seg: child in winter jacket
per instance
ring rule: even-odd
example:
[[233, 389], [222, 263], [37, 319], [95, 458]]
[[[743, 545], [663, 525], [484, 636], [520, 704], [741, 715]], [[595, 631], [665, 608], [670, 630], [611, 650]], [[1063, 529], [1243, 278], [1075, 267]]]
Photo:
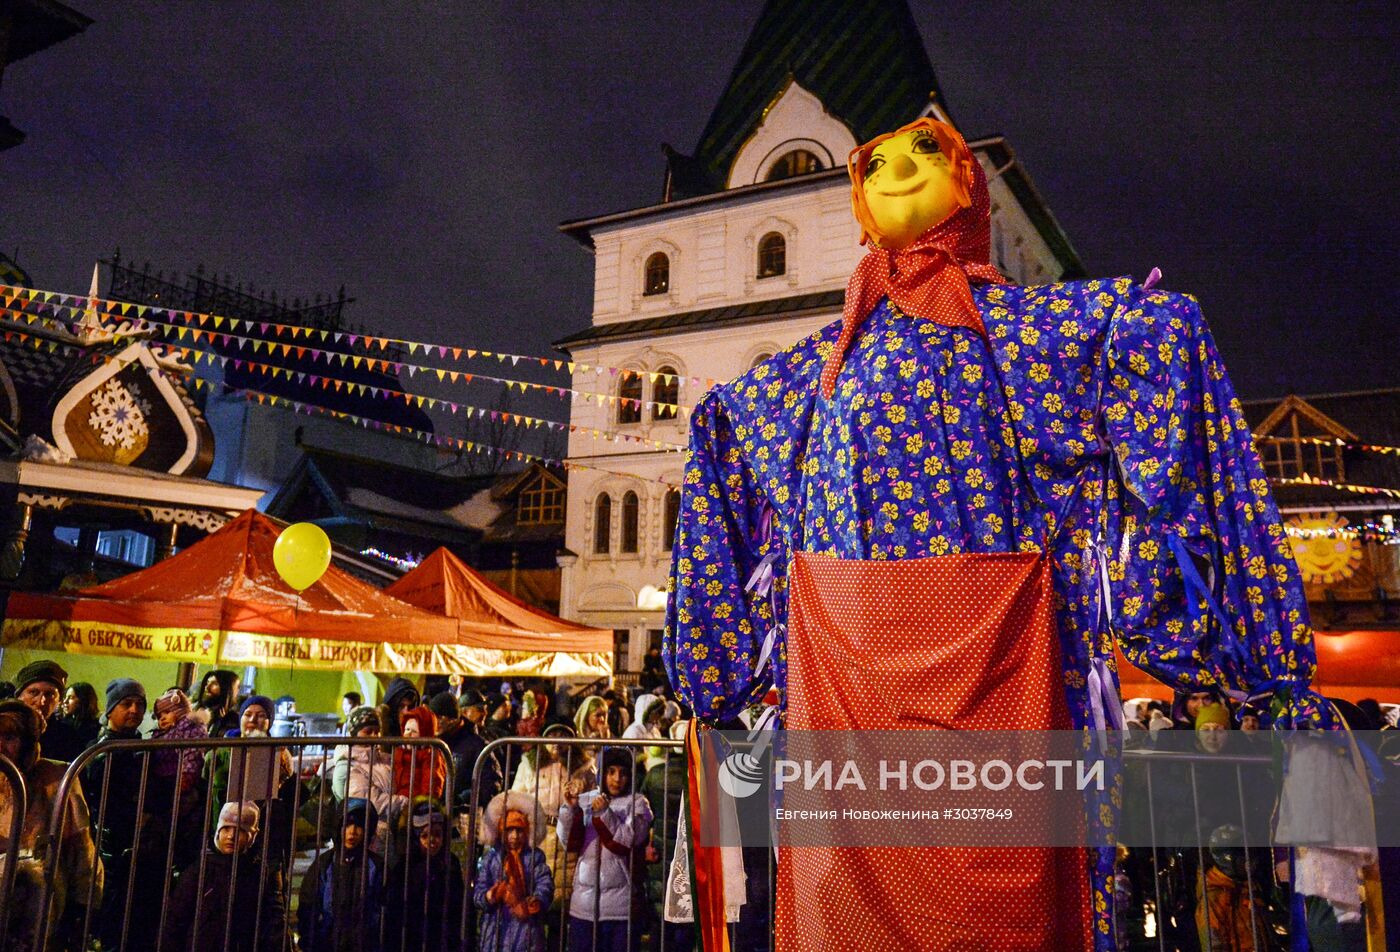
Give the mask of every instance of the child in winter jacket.
[[[475, 883], [474, 903], [481, 912], [478, 948], [495, 952], [545, 952], [544, 917], [553, 899], [554, 879], [544, 854], [535, 844], [538, 838], [532, 836], [531, 817], [537, 815], [536, 808], [520, 809], [504, 806], [495, 845], [482, 857]], [[509, 794], [516, 799], [505, 802], [518, 804], [529, 799], [527, 795]]]
[[320, 854], [310, 867], [301, 883], [297, 916], [301, 952], [377, 952], [380, 948], [380, 913], [383, 901], [384, 862], [381, 856], [369, 849], [368, 832], [376, 828], [375, 808], [362, 798], [351, 798], [345, 802], [338, 840], [334, 848]]
[[[391, 840], [389, 828], [394, 797], [393, 782], [393, 756], [388, 750], [373, 744], [341, 744], [336, 746], [335, 753], [329, 766], [331, 791], [338, 804], [355, 797], [367, 800], [374, 806], [379, 818], [379, 830], [370, 830], [370, 848], [387, 857]], [[377, 711], [373, 707], [361, 706], [352, 710], [347, 719], [346, 735], [350, 737], [367, 738], [380, 736], [380, 724]]]
[[408, 855], [392, 855], [385, 898], [386, 906], [385, 948], [391, 952], [444, 952], [461, 948], [459, 939], [464, 923], [465, 881], [461, 862], [450, 850], [448, 844], [450, 829], [447, 817], [440, 804], [421, 798], [411, 813], [408, 826]]
[[[447, 762], [440, 752], [426, 747], [404, 747], [395, 750], [394, 763], [394, 792], [396, 796], [412, 799], [424, 795], [441, 801], [446, 787]], [[427, 707], [419, 706], [404, 711], [400, 720], [402, 737], [435, 737], [437, 718]]]
[[[206, 750], [191, 747], [180, 749], [163, 749], [152, 754], [153, 790], [159, 799], [148, 794], [147, 808], [153, 813], [174, 820], [175, 865], [179, 868], [192, 861], [200, 853], [203, 834], [204, 785], [200, 782], [205, 760]], [[154, 710], [158, 725], [151, 735], [152, 739], [204, 739], [208, 737], [206, 724], [194, 716], [191, 701], [181, 688], [171, 687], [155, 701]]]
[[[154, 708], [157, 724], [151, 735], [151, 739], [206, 739], [207, 729], [193, 714], [191, 701], [181, 688], [171, 687], [155, 701]], [[182, 804], [198, 788], [204, 762], [204, 751], [195, 747], [176, 750], [168, 749], [156, 752], [152, 758], [155, 776], [179, 788]]]
[[[647, 842], [653, 815], [645, 796], [632, 792], [633, 767], [631, 751], [615, 747], [603, 750], [599, 789], [580, 794], [576, 781], [567, 788], [558, 819], [558, 833], [570, 852], [580, 853], [570, 905], [569, 948], [573, 952], [627, 952], [635, 884], [639, 884], [643, 869], [641, 850]], [[635, 943], [640, 931], [636, 922], [630, 930]]]
[[[251, 849], [259, 834], [260, 811], [251, 801], [225, 803], [219, 812], [213, 848], [183, 872], [170, 898], [162, 947], [173, 952], [217, 952], [282, 952], [286, 941], [286, 915], [281, 867], [273, 862], [262, 864], [259, 852]], [[144, 909], [142, 915], [154, 915], [154, 910]]]

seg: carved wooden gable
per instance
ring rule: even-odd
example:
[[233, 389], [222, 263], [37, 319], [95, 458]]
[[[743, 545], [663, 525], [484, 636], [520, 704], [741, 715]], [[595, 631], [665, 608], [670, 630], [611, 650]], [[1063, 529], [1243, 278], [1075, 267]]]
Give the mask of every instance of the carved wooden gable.
[[78, 459], [132, 466], [180, 475], [203, 476], [208, 472], [213, 456], [213, 439], [210, 430], [185, 393], [164, 372], [144, 343], [132, 343], [77, 381], [55, 404], [51, 423], [53, 442], [60, 450]]

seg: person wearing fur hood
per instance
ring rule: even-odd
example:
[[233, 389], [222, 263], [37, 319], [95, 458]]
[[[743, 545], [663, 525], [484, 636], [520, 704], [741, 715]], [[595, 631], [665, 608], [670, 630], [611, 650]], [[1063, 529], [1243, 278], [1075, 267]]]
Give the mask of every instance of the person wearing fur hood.
[[478, 948], [504, 952], [545, 952], [544, 917], [553, 900], [554, 878], [544, 853], [538, 847], [543, 835], [543, 816], [533, 797], [515, 790], [495, 797], [488, 806], [483, 827], [483, 839], [492, 846], [482, 857], [475, 880], [474, 904], [480, 912]]

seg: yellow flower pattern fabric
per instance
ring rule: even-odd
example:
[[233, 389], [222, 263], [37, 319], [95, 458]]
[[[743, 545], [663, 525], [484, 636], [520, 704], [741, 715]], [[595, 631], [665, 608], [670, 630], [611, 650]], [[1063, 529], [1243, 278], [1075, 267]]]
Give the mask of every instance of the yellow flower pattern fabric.
[[[907, 559], [961, 552], [1028, 551], [1050, 540], [1066, 698], [1076, 728], [1091, 724], [1090, 673], [1096, 663], [1113, 666], [1115, 641], [1132, 662], [1172, 686], [1210, 685], [1238, 693], [1277, 689], [1284, 701], [1280, 723], [1331, 727], [1327, 708], [1309, 688], [1316, 659], [1302, 584], [1244, 418], [1195, 299], [1116, 278], [1030, 287], [979, 285], [972, 291], [989, 336], [907, 316], [883, 301], [854, 341], [829, 401], [820, 397], [817, 379], [840, 330], [839, 320], [705, 395], [693, 412], [662, 654], [678, 695], [704, 720], [724, 722], [786, 680], [782, 642], [788, 558], [798, 550], [852, 559]], [[1113, 856], [1100, 849], [1092, 872], [1096, 947], [1110, 950]], [[1106, 801], [1094, 823], [1111, 827], [1114, 807]], [[750, 581], [772, 571], [772, 597]], [[1190, 561], [1188, 576], [1209, 580], [1193, 590], [1177, 559]], [[757, 667], [766, 637], [772, 640], [771, 664]]]
[[[674, 686], [703, 718], [728, 719], [784, 677], [780, 642], [771, 672], [753, 676], [763, 638], [783, 616], [787, 556], [800, 550], [858, 559], [905, 559], [958, 552], [1030, 549], [1051, 533], [1067, 696], [1077, 723], [1086, 723], [1085, 683], [1092, 657], [1112, 658], [1115, 635], [1129, 659], [1173, 686], [1214, 685], [1236, 691], [1295, 684], [1287, 720], [1320, 723], [1324, 715], [1306, 690], [1316, 662], [1301, 581], [1240, 409], [1200, 309], [1190, 296], [1141, 288], [1123, 278], [1028, 287], [980, 286], [973, 289], [989, 338], [901, 314], [883, 301], [855, 340], [831, 401], [821, 399], [814, 384], [840, 327], [836, 322], [705, 395], [693, 413], [663, 652]], [[1204, 601], [1188, 595], [1170, 540], [1179, 537], [1206, 575], [1242, 649], [1236, 661], [1220, 650], [1223, 634]], [[778, 618], [769, 599], [744, 589], [752, 571], [772, 553]], [[1105, 560], [1111, 598], [1101, 605], [1100, 560]], [[764, 543], [761, 524], [770, 512], [774, 530]]]

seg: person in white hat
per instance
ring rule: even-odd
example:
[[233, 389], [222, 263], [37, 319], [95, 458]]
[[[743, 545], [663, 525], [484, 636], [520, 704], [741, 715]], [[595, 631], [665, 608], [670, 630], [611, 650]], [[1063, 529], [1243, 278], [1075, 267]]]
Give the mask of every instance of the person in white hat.
[[282, 869], [271, 855], [265, 864], [260, 850], [254, 848], [259, 835], [260, 813], [254, 801], [230, 801], [220, 807], [212, 845], [198, 860], [182, 872], [169, 901], [163, 947], [198, 952], [281, 952], [288, 938]]

